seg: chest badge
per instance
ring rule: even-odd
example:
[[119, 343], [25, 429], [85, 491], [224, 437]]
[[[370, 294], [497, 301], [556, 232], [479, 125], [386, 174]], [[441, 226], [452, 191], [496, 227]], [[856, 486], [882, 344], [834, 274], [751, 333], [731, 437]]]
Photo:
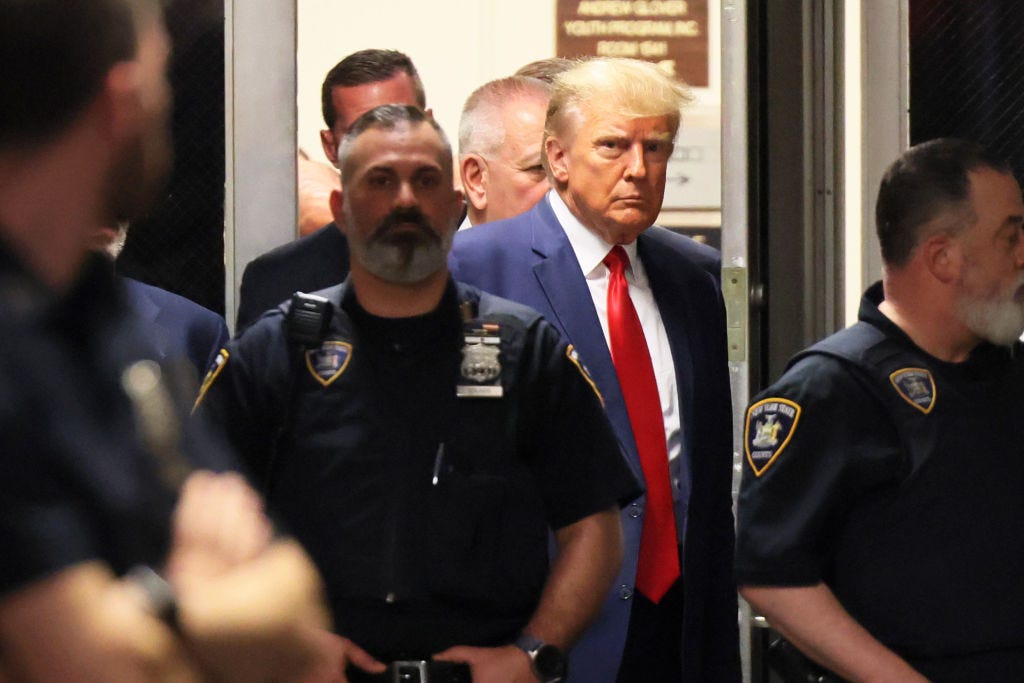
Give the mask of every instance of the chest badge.
[[330, 386], [346, 369], [351, 359], [352, 347], [350, 343], [337, 340], [328, 340], [323, 342], [319, 348], [306, 351], [305, 357], [307, 368], [314, 378], [324, 387]]
[[904, 368], [893, 372], [890, 376], [890, 381], [901, 397], [911, 405], [925, 414], [929, 414], [935, 405], [936, 395], [936, 389], [933, 377], [929, 370], [922, 368]]
[[760, 477], [776, 460], [790, 442], [797, 426], [802, 409], [797, 403], [783, 398], [768, 398], [751, 405], [747, 412], [744, 439], [747, 461], [756, 476]]
[[467, 329], [462, 350], [462, 361], [460, 365], [460, 380], [456, 387], [456, 396], [462, 398], [499, 398], [503, 396], [503, 388], [500, 380], [502, 369], [500, 362], [501, 341], [498, 325], [485, 323], [481, 327]]

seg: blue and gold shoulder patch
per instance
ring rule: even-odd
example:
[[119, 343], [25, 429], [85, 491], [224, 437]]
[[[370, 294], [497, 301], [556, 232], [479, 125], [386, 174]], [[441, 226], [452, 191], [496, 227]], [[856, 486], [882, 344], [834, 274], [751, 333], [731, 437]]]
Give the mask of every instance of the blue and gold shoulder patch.
[[911, 405], [925, 414], [929, 414], [935, 405], [936, 395], [936, 389], [933, 376], [928, 369], [911, 367], [897, 370], [890, 375], [890, 381], [901, 397]]
[[590, 374], [584, 365], [573, 345], [569, 344], [566, 349], [566, 356], [577, 368], [580, 373], [592, 389], [603, 407], [605, 406], [603, 397], [596, 384], [591, 377]]
[[202, 382], [199, 392], [192, 409], [193, 414], [198, 409], [205, 397], [209, 389], [227, 364], [230, 355], [226, 348], [222, 348], [211, 365]]
[[759, 477], [771, 466], [789, 443], [796, 429], [802, 409], [798, 404], [790, 400], [776, 397], [761, 400], [751, 405], [747, 412], [744, 436], [744, 442], [747, 460], [755, 475]]
[[338, 340], [328, 340], [323, 342], [319, 348], [306, 351], [306, 366], [311, 374], [322, 386], [326, 387], [333, 383], [346, 369], [351, 359], [352, 347], [350, 343]]

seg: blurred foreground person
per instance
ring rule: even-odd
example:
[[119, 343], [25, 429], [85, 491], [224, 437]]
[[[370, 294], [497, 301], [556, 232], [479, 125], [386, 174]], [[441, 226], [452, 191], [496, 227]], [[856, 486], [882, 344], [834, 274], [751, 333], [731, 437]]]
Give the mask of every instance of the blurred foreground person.
[[857, 681], [1024, 681], [1024, 633], [1018, 620], [1024, 609], [1024, 500], [1020, 494], [1024, 483], [1024, 352], [1018, 339], [1024, 329], [1024, 211], [1020, 187], [1008, 166], [971, 142], [941, 138], [909, 149], [890, 166], [877, 193], [876, 222], [885, 267], [883, 280], [869, 288], [860, 303], [859, 322], [796, 355], [782, 378], [755, 398], [746, 416], [746, 460], [738, 509], [737, 571], [742, 595], [806, 655], [846, 679]]
[[108, 259], [92, 251], [97, 230], [139, 214], [157, 194], [171, 162], [167, 126], [170, 92], [164, 75], [169, 46], [156, 3], [139, 0], [0, 0], [0, 56], [5, 66], [0, 89], [0, 297], [0, 549], [0, 662], [12, 680], [139, 681], [170, 680], [297, 680], [322, 663], [327, 620], [320, 602], [320, 580], [296, 542], [275, 537], [257, 496], [238, 475], [221, 473], [231, 464], [196, 424], [185, 420], [188, 397], [175, 363], [163, 361], [136, 327]]

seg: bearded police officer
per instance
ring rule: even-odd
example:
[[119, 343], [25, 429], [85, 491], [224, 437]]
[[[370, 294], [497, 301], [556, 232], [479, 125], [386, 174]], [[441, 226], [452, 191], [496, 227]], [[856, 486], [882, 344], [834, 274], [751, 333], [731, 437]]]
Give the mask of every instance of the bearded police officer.
[[864, 294], [858, 323], [797, 355], [782, 379], [755, 398], [746, 415], [746, 465], [739, 503], [738, 574], [742, 595], [805, 654], [849, 680], [950, 681], [1019, 680], [1024, 676], [1024, 634], [1019, 621], [1024, 608], [1024, 497], [1024, 419], [1024, 350], [1017, 340], [1024, 328], [1024, 207], [1019, 186], [1007, 166], [971, 142], [943, 138], [912, 147], [891, 165], [881, 183], [875, 214], [885, 268], [883, 280]]
[[[270, 503], [310, 551], [325, 577], [338, 631], [348, 645], [349, 680], [467, 680], [471, 669], [473, 681], [557, 681], [565, 675], [565, 652], [597, 612], [621, 561], [621, 532], [617, 507], [639, 494], [602, 411], [600, 398], [572, 348], [536, 312], [450, 280], [445, 262], [460, 212], [460, 197], [453, 188], [450, 145], [436, 123], [415, 106], [384, 105], [359, 117], [339, 147], [343, 189], [332, 194], [331, 207], [352, 248], [351, 275], [346, 282], [311, 297], [297, 296], [228, 345], [204, 385], [199, 404], [227, 428], [257, 478], [266, 483]], [[548, 530], [553, 530], [559, 550], [549, 569]]]

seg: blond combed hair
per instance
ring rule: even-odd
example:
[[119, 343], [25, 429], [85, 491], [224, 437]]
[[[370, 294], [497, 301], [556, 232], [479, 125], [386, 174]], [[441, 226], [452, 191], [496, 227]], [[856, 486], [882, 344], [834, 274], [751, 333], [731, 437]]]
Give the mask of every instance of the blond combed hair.
[[667, 116], [671, 124], [673, 136], [678, 129], [682, 108], [693, 100], [689, 87], [681, 80], [671, 77], [653, 63], [635, 59], [619, 58], [591, 58], [578, 60], [574, 67], [556, 75], [545, 124], [545, 138], [565, 134], [567, 124], [577, 119], [584, 113], [600, 112], [632, 118]]

